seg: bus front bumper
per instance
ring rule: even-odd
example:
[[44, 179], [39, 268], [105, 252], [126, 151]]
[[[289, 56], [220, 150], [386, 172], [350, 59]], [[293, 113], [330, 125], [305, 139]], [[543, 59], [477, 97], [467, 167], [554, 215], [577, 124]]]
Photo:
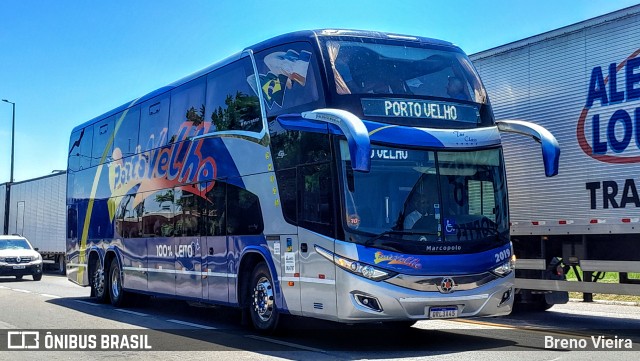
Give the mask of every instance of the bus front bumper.
[[345, 271], [338, 270], [336, 286], [338, 294], [338, 319], [343, 322], [360, 322], [414, 320], [471, 317], [500, 316], [510, 314], [513, 306], [514, 292], [514, 273], [494, 280], [476, 288], [460, 291], [453, 290], [449, 293], [419, 291], [398, 286], [384, 281], [378, 282], [372, 281]]

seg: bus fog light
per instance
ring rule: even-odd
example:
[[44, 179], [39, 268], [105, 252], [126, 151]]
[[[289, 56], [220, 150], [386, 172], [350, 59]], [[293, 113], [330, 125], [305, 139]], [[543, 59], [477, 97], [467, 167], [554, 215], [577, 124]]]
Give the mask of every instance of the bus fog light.
[[503, 293], [500, 303], [499, 302], [498, 307], [502, 306], [505, 303], [510, 300], [512, 295], [513, 290], [514, 289], [510, 288], [508, 290]]
[[375, 297], [358, 294], [357, 294], [355, 295], [354, 295], [356, 300], [358, 304], [367, 308], [373, 310], [377, 312], [382, 312], [382, 307], [381, 307], [379, 302]]

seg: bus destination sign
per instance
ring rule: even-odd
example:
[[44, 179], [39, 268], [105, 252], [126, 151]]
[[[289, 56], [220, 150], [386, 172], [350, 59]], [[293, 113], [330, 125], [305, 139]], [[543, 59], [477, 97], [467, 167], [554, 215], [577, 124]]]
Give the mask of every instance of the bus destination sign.
[[363, 112], [365, 116], [388, 117], [417, 118], [474, 123], [478, 124], [480, 117], [478, 107], [443, 102], [420, 100], [392, 99], [362, 99]]

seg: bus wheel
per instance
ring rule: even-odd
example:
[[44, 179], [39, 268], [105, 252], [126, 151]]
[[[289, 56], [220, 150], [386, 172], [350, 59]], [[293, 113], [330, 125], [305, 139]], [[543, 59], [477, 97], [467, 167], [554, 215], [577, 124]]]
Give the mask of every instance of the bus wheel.
[[265, 263], [261, 262], [254, 269], [251, 280], [251, 285], [252, 289], [250, 294], [251, 300], [250, 312], [252, 321], [257, 330], [265, 332], [273, 332], [277, 327], [279, 316], [275, 303], [275, 293], [272, 278], [269, 269]]
[[111, 263], [109, 274], [110, 275], [109, 280], [109, 292], [111, 304], [116, 307], [120, 307], [124, 305], [126, 297], [125, 292], [122, 288], [122, 274], [117, 260], [113, 259]]
[[97, 259], [92, 270], [91, 279], [91, 295], [96, 298], [97, 301], [104, 304], [107, 300], [108, 295], [105, 286], [105, 278], [104, 271], [99, 260]]

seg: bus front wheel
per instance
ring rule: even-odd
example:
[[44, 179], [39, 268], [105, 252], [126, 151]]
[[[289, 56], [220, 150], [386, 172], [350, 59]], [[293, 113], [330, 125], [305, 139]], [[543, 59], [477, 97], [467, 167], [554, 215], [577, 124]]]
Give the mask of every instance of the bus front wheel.
[[250, 311], [252, 322], [256, 329], [263, 332], [273, 332], [277, 326], [279, 318], [279, 314], [276, 308], [275, 299], [275, 292], [272, 277], [266, 263], [260, 262], [254, 269], [251, 279], [251, 284], [250, 301], [251, 299]]

